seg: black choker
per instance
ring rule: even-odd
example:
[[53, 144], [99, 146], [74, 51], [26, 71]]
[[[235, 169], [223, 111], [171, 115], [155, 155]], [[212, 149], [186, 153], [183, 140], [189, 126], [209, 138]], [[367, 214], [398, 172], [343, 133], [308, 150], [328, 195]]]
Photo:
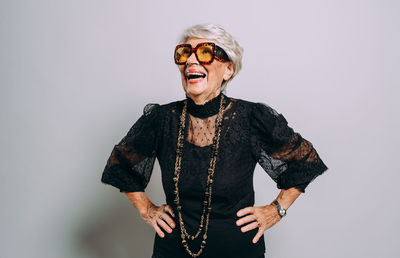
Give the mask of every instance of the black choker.
[[[192, 115], [199, 118], [204, 118], [212, 116], [216, 114], [218, 115], [221, 96], [224, 93], [220, 92], [221, 93], [217, 96], [209, 100], [203, 105], [197, 105], [191, 98], [186, 95], [186, 97], [188, 101], [187, 106], [187, 111]], [[229, 98], [224, 95], [225, 103], [224, 109], [230, 102]]]

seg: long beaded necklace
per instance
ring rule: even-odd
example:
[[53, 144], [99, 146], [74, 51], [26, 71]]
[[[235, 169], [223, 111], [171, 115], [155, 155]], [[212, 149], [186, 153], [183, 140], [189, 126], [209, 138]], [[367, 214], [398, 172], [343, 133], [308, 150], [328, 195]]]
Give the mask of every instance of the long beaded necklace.
[[[184, 131], [186, 118], [187, 104], [187, 100], [185, 100], [181, 116], [180, 117], [180, 124], [177, 144], [175, 168], [173, 181], [175, 185], [175, 198], [174, 202], [177, 206], [182, 242], [187, 252], [193, 257], [199, 256], [202, 252], [206, 243], [209, 220], [209, 216], [211, 211], [211, 201], [213, 177], [214, 175], [216, 160], [218, 153], [219, 143], [222, 123], [223, 109], [225, 102], [224, 95], [221, 96], [219, 111], [216, 122], [216, 131], [213, 140], [211, 155], [210, 166], [208, 170], [207, 184], [203, 204], [203, 209], [198, 230], [195, 235], [191, 235], [186, 231], [181, 212], [182, 207], [180, 203], [178, 186], [181, 169], [181, 164], [183, 151], [184, 137]], [[192, 240], [198, 237], [204, 226], [204, 216], [206, 216], [206, 222], [202, 241], [198, 252], [194, 253], [190, 250], [185, 237]]]

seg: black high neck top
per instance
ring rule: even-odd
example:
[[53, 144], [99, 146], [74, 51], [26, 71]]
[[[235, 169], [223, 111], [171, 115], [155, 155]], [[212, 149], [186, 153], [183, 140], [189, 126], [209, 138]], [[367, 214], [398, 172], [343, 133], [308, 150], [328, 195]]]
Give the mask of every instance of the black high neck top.
[[223, 94], [225, 101], [224, 108], [229, 104], [230, 100], [226, 95], [221, 92], [218, 95], [204, 103], [203, 105], [197, 105], [186, 93], [186, 98], [188, 102], [187, 110], [191, 115], [196, 116], [194, 117], [204, 118], [218, 114], [220, 105], [220, 101]]

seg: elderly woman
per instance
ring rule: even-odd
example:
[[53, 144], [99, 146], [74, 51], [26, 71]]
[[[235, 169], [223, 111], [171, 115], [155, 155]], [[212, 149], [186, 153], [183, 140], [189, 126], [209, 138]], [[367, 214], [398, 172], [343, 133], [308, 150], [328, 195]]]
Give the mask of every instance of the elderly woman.
[[[185, 30], [175, 50], [174, 60], [179, 69], [186, 98], [166, 104], [147, 104], [142, 115], [113, 149], [103, 172], [101, 181], [117, 188], [127, 196], [143, 218], [155, 231], [153, 258], [209, 257], [227, 257], [254, 258], [265, 257], [264, 232], [283, 218], [288, 208], [313, 180], [327, 169], [312, 144], [291, 128], [282, 114], [262, 102], [252, 102], [225, 95], [226, 84], [241, 70], [242, 48], [220, 25], [195, 25]], [[257, 162], [277, 184], [280, 193], [270, 204], [254, 207], [253, 175]], [[163, 188], [167, 203], [157, 206], [151, 202], [144, 191], [150, 179], [156, 157], [160, 164]]]

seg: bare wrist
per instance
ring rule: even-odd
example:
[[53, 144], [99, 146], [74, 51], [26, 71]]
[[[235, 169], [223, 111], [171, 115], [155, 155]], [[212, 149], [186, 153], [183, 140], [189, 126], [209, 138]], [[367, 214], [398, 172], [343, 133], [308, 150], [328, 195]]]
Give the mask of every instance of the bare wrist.
[[138, 211], [141, 217], [145, 217], [147, 215], [149, 208], [155, 206], [150, 200], [144, 192], [125, 192], [126, 195], [134, 206]]

